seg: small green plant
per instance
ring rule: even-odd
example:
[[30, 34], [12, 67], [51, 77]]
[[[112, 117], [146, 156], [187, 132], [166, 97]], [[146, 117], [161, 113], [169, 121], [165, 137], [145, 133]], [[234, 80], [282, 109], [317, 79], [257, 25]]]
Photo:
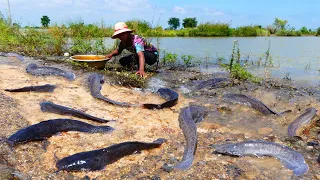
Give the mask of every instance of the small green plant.
[[181, 59], [182, 59], [185, 66], [190, 67], [194, 65], [194, 62], [192, 61], [194, 57], [195, 56], [189, 55], [181, 55]]
[[[229, 64], [221, 64], [222, 67], [228, 71], [229, 71], [231, 77], [235, 79], [237, 79], [241, 81], [245, 81], [247, 80], [251, 81], [255, 83], [259, 83], [261, 80], [261, 78], [259, 78], [253, 75], [240, 65], [240, 63], [237, 63], [237, 61], [240, 62], [240, 60], [238, 60], [240, 50], [235, 50], [239, 48], [238, 46], [238, 42], [234, 40], [234, 44], [232, 53]], [[236, 58], [237, 58], [236, 62], [234, 61], [235, 59]]]
[[175, 66], [177, 62], [178, 56], [178, 54], [172, 53], [168, 53], [164, 52], [164, 56], [162, 60], [163, 65], [166, 66]]
[[311, 63], [309, 63], [304, 67], [306, 68], [304, 68], [306, 72], [310, 71], [311, 69]]
[[292, 79], [290, 77], [290, 73], [288, 71], [283, 79], [290, 81], [292, 81]]
[[[237, 62], [239, 65], [240, 61], [240, 52], [238, 44], [238, 42], [239, 41], [235, 40], [233, 46], [231, 57], [229, 67], [230, 72], [232, 72], [232, 69], [234, 61], [236, 60], [236, 64]], [[237, 52], [236, 54], [236, 50], [237, 48]]]
[[144, 88], [146, 85], [146, 79], [142, 78], [141, 77], [136, 75], [135, 72], [125, 71], [115, 71], [117, 72], [106, 70], [100, 71], [105, 74], [109, 77], [112, 77], [111, 80], [114, 84], [117, 84], [123, 86], [129, 87], [133, 87]]

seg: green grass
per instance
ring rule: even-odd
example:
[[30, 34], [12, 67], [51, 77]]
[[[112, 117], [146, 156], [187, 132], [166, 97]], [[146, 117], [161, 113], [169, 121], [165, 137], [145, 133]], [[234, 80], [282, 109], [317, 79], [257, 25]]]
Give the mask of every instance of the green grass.
[[231, 77], [240, 81], [250, 81], [256, 83], [260, 83], [262, 79], [255, 76], [245, 69], [245, 67], [241, 66], [240, 61], [240, 51], [238, 41], [234, 41], [233, 49], [232, 52], [230, 60], [231, 61], [227, 64], [220, 64], [220, 66], [229, 72]]

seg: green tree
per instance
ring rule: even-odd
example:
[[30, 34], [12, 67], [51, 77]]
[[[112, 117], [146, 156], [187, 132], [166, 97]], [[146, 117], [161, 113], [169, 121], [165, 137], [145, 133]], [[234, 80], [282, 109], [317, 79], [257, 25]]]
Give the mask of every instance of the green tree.
[[180, 25], [180, 19], [175, 17], [171, 17], [168, 21], [168, 25], [170, 26], [170, 29], [172, 29], [176, 30]]
[[318, 28], [317, 29], [317, 34], [315, 35], [320, 36], [320, 27]]
[[21, 28], [20, 24], [16, 23], [13, 23], [13, 27], [18, 28], [18, 29]]
[[277, 30], [285, 30], [287, 26], [288, 21], [286, 20], [282, 20], [278, 18], [275, 18], [274, 24]]
[[195, 17], [193, 18], [187, 18], [183, 19], [183, 23], [182, 24], [184, 28], [190, 28], [198, 26], [197, 25], [197, 21]]
[[308, 29], [304, 26], [304, 28], [303, 26], [300, 30], [302, 34], [309, 34], [310, 33]]
[[42, 16], [41, 21], [42, 26], [44, 27], [48, 27], [48, 26], [50, 22], [50, 20], [48, 16]]

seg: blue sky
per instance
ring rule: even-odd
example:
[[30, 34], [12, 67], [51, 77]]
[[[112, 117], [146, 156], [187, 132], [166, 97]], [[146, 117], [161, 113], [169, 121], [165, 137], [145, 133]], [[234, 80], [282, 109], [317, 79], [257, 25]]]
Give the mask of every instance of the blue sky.
[[[112, 25], [119, 21], [124, 21], [134, 19], [141, 19], [151, 22], [153, 26], [160, 25], [167, 28], [167, 22], [170, 17], [177, 17], [181, 19], [188, 17], [196, 17], [199, 23], [210, 22], [228, 22], [233, 27], [252, 24], [266, 26], [273, 23], [275, 17], [282, 19], [288, 20], [289, 25], [298, 29], [304, 26], [313, 29], [320, 27], [320, 0], [310, 0], [306, 1], [296, 0], [269, 0], [267, 1], [251, 0], [161, 0], [10, 0], [12, 18], [16, 22], [24, 25], [40, 26], [40, 19], [43, 15], [47, 15], [51, 20], [51, 24], [56, 23], [60, 24], [82, 20], [87, 24], [92, 23], [99, 23], [103, 22], [107, 25]], [[7, 9], [7, 0], [0, 0], [0, 11], [6, 16], [8, 12]]]

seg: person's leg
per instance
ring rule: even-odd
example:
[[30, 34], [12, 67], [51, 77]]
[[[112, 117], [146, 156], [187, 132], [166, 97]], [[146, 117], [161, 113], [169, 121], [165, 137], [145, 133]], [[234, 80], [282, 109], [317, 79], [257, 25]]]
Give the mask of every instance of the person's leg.
[[135, 62], [136, 64], [137, 59], [136, 54], [131, 54], [126, 56], [125, 56], [121, 58], [120, 59], [119, 61], [121, 65], [125, 67], [129, 67], [133, 65]]
[[156, 63], [158, 57], [153, 53], [152, 52], [144, 51], [145, 63], [149, 65], [154, 65], [152, 64]]

